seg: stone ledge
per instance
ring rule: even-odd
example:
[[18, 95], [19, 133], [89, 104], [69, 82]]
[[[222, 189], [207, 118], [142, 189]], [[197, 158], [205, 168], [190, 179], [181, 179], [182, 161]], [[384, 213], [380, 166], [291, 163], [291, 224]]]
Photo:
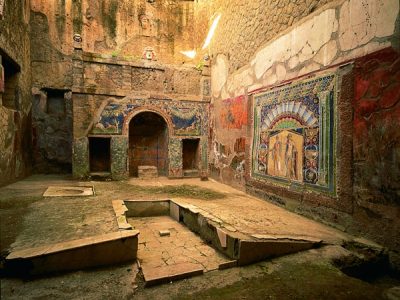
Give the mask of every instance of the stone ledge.
[[89, 267], [108, 265], [135, 260], [137, 256], [138, 240], [139, 231], [135, 230], [127, 231], [115, 232], [91, 237], [37, 247], [14, 251], [9, 254], [6, 258], [5, 265], [7, 271], [12, 274], [19, 275], [34, 275], [62, 271], [82, 269]]

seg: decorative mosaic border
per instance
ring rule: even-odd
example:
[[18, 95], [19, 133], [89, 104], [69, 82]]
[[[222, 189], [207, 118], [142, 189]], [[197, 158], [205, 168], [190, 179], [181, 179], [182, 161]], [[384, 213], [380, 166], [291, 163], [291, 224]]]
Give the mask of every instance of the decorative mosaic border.
[[336, 145], [336, 118], [335, 120], [337, 76], [333, 74], [327, 74], [311, 79], [306, 79], [290, 83], [253, 96], [253, 142], [251, 154], [251, 169], [250, 176], [258, 181], [275, 183], [293, 187], [297, 189], [308, 189], [336, 195], [335, 161]]
[[144, 99], [130, 99], [129, 103], [113, 102], [108, 104], [97, 113], [99, 117], [95, 120], [93, 128], [91, 130], [91, 134], [106, 135], [118, 135], [123, 134], [123, 127], [125, 122], [134, 111], [143, 107], [153, 107], [160, 111], [168, 118], [167, 122], [173, 126], [173, 134], [177, 136], [196, 136], [207, 135], [208, 121], [208, 116], [207, 103], [201, 103], [185, 101], [158, 100]]

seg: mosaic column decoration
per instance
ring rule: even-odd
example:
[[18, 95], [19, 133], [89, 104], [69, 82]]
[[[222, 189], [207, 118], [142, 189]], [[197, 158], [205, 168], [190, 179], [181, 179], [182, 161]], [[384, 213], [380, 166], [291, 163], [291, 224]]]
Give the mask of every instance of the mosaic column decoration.
[[176, 138], [170, 137], [168, 150], [169, 148], [168, 156], [169, 154], [169, 177], [174, 178], [178, 178], [183, 176], [182, 153], [182, 140], [178, 138]]
[[204, 176], [208, 176], [208, 137], [203, 137], [201, 140], [201, 163], [200, 167], [201, 175]]
[[85, 178], [89, 176], [90, 169], [89, 156], [89, 147], [88, 138], [86, 137], [82, 137], [84, 138], [75, 139], [73, 143], [73, 152], [72, 156], [73, 176], [75, 178]]
[[113, 136], [111, 139], [111, 171], [112, 179], [119, 180], [128, 178], [128, 169], [127, 165], [128, 159], [128, 137], [124, 136]]

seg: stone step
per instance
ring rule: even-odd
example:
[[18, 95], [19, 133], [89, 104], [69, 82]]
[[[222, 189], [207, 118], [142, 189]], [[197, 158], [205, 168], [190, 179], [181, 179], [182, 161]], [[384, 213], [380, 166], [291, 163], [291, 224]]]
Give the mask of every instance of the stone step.
[[183, 176], [186, 177], [199, 177], [200, 175], [199, 170], [195, 169], [192, 169], [188, 170], [183, 170]]
[[111, 180], [112, 176], [111, 177], [111, 172], [92, 172], [89, 174], [92, 180], [101, 181]]
[[157, 167], [153, 166], [138, 166], [138, 177], [141, 178], [145, 179], [156, 178], [158, 177], [158, 171]]

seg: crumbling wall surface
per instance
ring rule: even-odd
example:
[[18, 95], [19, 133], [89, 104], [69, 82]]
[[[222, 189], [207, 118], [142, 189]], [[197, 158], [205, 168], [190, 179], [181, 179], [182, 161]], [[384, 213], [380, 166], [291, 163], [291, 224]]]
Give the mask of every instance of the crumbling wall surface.
[[[342, 0], [314, 3], [315, 10], [307, 16], [303, 14], [292, 23], [272, 31], [272, 35], [265, 41], [264, 36], [271, 34], [264, 28], [260, 30], [254, 20], [258, 10], [246, 11], [246, 5], [262, 6], [261, 1], [242, 3], [243, 9], [239, 9], [237, 15], [230, 13], [229, 5], [218, 11], [222, 6], [209, 5], [222, 15], [218, 28], [209, 49], [211, 58], [211, 89], [212, 101], [210, 155], [210, 170], [213, 177], [238, 187], [246, 187], [247, 191], [303, 214], [335, 224], [343, 229], [369, 237], [387, 246], [392, 250], [399, 249], [398, 190], [398, 135], [393, 128], [399, 125], [398, 96], [399, 15], [399, 2], [395, 0]], [[299, 172], [301, 161], [295, 171], [285, 173], [283, 167], [287, 168], [291, 161], [281, 153], [281, 164], [266, 163], [274, 152], [272, 143], [290, 148], [288, 135], [289, 131], [299, 147], [304, 142], [303, 173]], [[241, 148], [237, 146], [241, 137], [245, 137], [245, 181], [233, 180]], [[328, 177], [318, 169], [325, 159], [332, 160], [332, 176]], [[251, 30], [261, 31], [254, 40], [263, 39], [258, 46], [252, 46], [252, 39], [246, 42]], [[333, 131], [326, 130], [318, 131], [315, 126], [327, 118]], [[333, 89], [327, 91], [323, 81], [334, 75]], [[233, 108], [240, 100], [246, 98], [248, 110]], [[332, 181], [332, 188], [312, 188], [315, 184], [321, 186], [327, 178]], [[272, 123], [281, 113], [289, 113], [279, 124]], [[278, 19], [294, 3], [279, 9]], [[330, 150], [321, 155], [321, 146], [331, 145]], [[279, 6], [283, 1], [267, 1], [269, 5]], [[244, 127], [237, 126], [237, 120], [247, 120]], [[309, 110], [313, 102], [320, 105], [315, 111]], [[293, 120], [293, 115], [298, 115], [308, 120]], [[254, 49], [249, 55], [242, 49]], [[307, 86], [316, 88], [307, 91]], [[313, 122], [317, 115], [319, 122]]]
[[[71, 164], [72, 130], [69, 115], [73, 116], [73, 126], [76, 138], [85, 136], [95, 111], [102, 102], [94, 100], [103, 96], [124, 98], [131, 91], [174, 94], [186, 97], [190, 94], [198, 96], [200, 92], [200, 78], [198, 72], [193, 67], [190, 71], [168, 66], [189, 62], [180, 51], [193, 49], [193, 1], [175, 1], [89, 0], [63, 1], [31, 0], [31, 40], [33, 91], [34, 99], [40, 98], [34, 113], [34, 162], [36, 171], [48, 171], [67, 170]], [[65, 113], [56, 115], [46, 112], [47, 91], [55, 91], [60, 93], [72, 91], [71, 99], [65, 99]], [[62, 134], [52, 137], [57, 132]]]
[[[286, 0], [277, 1], [263, 0], [251, 1], [233, 0], [229, 1], [219, 0], [206, 0], [196, 2], [196, 22], [198, 23], [196, 29], [204, 32], [204, 24], [199, 19], [211, 16], [215, 13], [221, 13], [222, 17], [215, 33], [211, 46], [212, 53], [222, 53], [229, 58], [229, 71], [233, 72], [246, 65], [251, 58], [262, 45], [266, 42], [273, 39], [278, 34], [282, 32], [319, 8], [332, 1], [326, 0], [300, 0], [296, 1]], [[211, 11], [208, 16], [206, 11]]]
[[45, 91], [40, 91], [33, 88], [32, 127], [33, 161], [34, 172], [43, 173], [71, 173], [72, 151], [72, 93], [61, 90], [56, 92], [51, 90]]
[[[186, 59], [179, 51], [193, 50], [193, 2], [176, 0], [172, 1], [152, 1], [142, 0], [138, 1], [126, 0], [85, 0], [69, 1], [59, 0], [50, 2], [46, 0], [31, 0], [31, 7], [32, 16], [31, 20], [32, 30], [36, 33], [32, 37], [32, 55], [33, 67], [38, 70], [34, 73], [34, 81], [39, 87], [46, 85], [53, 88], [71, 85], [71, 56], [73, 52], [73, 34], [79, 34], [83, 41], [83, 51], [101, 54], [110, 57], [129, 57], [138, 59], [142, 58], [146, 48], [153, 50], [158, 60], [164, 63], [182, 63]], [[49, 74], [56, 75], [48, 78]]]
[[[31, 102], [30, 90], [31, 84], [30, 52], [29, 37], [29, 1], [5, 1], [0, 22], [0, 54], [1, 58], [0, 65], [0, 86], [6, 89], [0, 89], [0, 186], [12, 182], [29, 174], [31, 169], [31, 136], [30, 132]], [[12, 69], [14, 82], [10, 83], [9, 78], [10, 69]], [[7, 100], [4, 92], [7, 91]]]

